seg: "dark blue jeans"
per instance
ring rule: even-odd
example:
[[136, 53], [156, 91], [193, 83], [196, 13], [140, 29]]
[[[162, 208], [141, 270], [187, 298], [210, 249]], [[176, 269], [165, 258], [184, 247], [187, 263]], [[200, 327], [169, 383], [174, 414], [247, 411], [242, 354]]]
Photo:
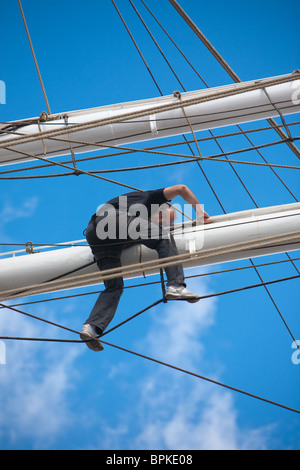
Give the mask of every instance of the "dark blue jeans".
[[[99, 296], [88, 318], [85, 323], [95, 326], [99, 334], [102, 334], [112, 320], [117, 309], [124, 287], [122, 276], [104, 281], [105, 289]], [[96, 233], [95, 224], [90, 223], [86, 232], [86, 237], [93, 253], [100, 271], [121, 267], [120, 255], [123, 249], [129, 246], [127, 241], [120, 241], [115, 246], [116, 250], [112, 253], [112, 246], [101, 242], [98, 238]], [[170, 257], [178, 254], [177, 248], [173, 237], [169, 238], [147, 239], [134, 240], [134, 244], [142, 244], [157, 251], [159, 259]], [[181, 264], [169, 266], [164, 269], [167, 277], [167, 285], [173, 285], [177, 284], [185, 286], [183, 268]]]

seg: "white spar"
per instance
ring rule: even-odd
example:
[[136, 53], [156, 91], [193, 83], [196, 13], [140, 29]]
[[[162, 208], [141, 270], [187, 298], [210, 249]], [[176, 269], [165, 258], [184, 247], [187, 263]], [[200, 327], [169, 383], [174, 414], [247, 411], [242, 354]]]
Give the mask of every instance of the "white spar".
[[75, 154], [102, 149], [106, 146], [116, 146], [183, 134], [191, 132], [210, 129], [275, 117], [300, 112], [299, 92], [300, 88], [300, 72], [296, 71], [292, 74], [185, 93], [179, 95], [162, 97], [51, 115], [45, 122], [38, 122], [38, 118], [12, 122], [0, 129], [0, 165], [4, 165], [33, 160], [37, 156], [50, 158], [61, 155], [70, 154], [70, 140]]
[[[184, 268], [188, 268], [208, 265], [278, 253], [300, 249], [300, 203], [291, 204], [250, 210], [213, 217], [210, 225], [195, 226], [190, 222], [174, 225], [173, 232], [179, 252], [183, 257]], [[44, 251], [38, 253], [12, 256], [0, 260], [0, 301], [13, 298], [82, 286], [100, 284], [99, 271], [93, 260], [93, 256], [89, 246], [76, 246]], [[145, 247], [135, 245], [123, 251], [121, 260], [123, 269], [130, 269], [130, 265], [139, 265], [132, 273], [125, 273], [124, 278], [140, 277], [158, 273], [160, 269], [146, 266], [158, 260], [156, 252]], [[38, 285], [37, 290], [29, 290]], [[53, 283], [47, 283], [56, 279]]]

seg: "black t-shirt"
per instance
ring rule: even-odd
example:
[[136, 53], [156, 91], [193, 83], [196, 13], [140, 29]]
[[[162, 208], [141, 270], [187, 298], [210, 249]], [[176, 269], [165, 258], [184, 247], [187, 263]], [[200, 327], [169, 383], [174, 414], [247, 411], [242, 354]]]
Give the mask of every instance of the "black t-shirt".
[[[123, 223], [127, 224], [129, 220], [137, 216], [148, 219], [160, 206], [168, 202], [163, 193], [164, 188], [155, 190], [151, 190], [142, 192], [138, 191], [127, 193], [112, 199], [99, 208], [90, 221], [87, 231], [87, 239], [92, 249], [93, 254], [97, 260], [106, 256], [115, 257], [119, 257], [123, 248], [126, 247], [127, 238], [120, 243], [117, 230], [115, 239], [106, 238], [106, 239], [99, 239], [96, 235], [96, 225], [108, 215], [112, 208], [113, 212], [119, 214], [116, 219], [118, 224]], [[145, 212], [137, 213], [141, 204], [144, 208], [144, 211], [147, 210], [147, 215]], [[142, 243], [142, 240], [134, 240], [134, 243]]]
[[158, 207], [163, 204], [168, 202], [163, 193], [164, 188], [159, 189], [146, 191], [138, 191], [130, 192], [114, 198], [106, 202], [100, 209], [97, 213], [98, 216], [105, 211], [112, 205], [117, 211], [126, 212], [130, 215], [136, 215], [136, 211], [138, 208], [138, 206], [144, 206], [147, 210], [149, 217], [151, 214], [151, 210], [154, 212]]
[[[91, 219], [87, 229], [86, 236], [96, 260], [105, 257], [120, 257], [122, 250], [126, 247], [128, 242], [130, 242], [128, 246], [131, 246], [132, 241], [127, 233], [125, 239], [123, 237], [119, 238], [119, 229], [116, 230], [115, 237], [98, 238], [99, 234], [96, 230], [97, 224], [105, 219], [112, 212], [112, 216], [117, 215], [117, 228], [121, 224], [127, 224], [136, 217], [148, 219], [162, 205], [169, 202], [165, 197], [163, 192], [164, 188], [147, 191], [133, 191], [111, 199], [98, 209]], [[134, 239], [134, 243], [143, 243], [142, 239], [138, 240]], [[158, 238], [161, 236], [161, 228], [159, 231]], [[142, 205], [142, 209], [141, 213], [138, 208]]]

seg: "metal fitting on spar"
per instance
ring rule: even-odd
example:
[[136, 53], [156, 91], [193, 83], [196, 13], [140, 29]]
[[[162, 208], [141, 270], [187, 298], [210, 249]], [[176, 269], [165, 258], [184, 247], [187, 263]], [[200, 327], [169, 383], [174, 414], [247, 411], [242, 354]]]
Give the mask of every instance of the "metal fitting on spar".
[[156, 114], [152, 114], [149, 116], [150, 128], [152, 136], [156, 136], [158, 133], [157, 125]]

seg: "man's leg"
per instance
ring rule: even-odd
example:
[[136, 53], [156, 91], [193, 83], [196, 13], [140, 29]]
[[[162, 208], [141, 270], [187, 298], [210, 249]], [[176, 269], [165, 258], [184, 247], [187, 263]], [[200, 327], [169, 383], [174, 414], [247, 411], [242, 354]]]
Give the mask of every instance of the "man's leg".
[[[123, 287], [124, 285], [122, 277], [118, 277], [104, 281], [105, 289], [99, 296], [88, 318], [85, 323], [92, 325], [96, 328], [97, 333], [101, 335], [112, 320], [118, 307], [119, 301], [123, 292]], [[121, 267], [120, 258], [114, 257], [106, 257], [104, 258], [100, 258], [97, 262], [100, 271]]]
[[[200, 297], [186, 289], [186, 285], [184, 279], [184, 273], [183, 268], [181, 263], [173, 265], [164, 267], [166, 273], [167, 279], [167, 289], [165, 297], [168, 300], [186, 300], [191, 303], [199, 301]], [[174, 241], [171, 237], [171, 240], [167, 239], [160, 240], [159, 244], [157, 245], [156, 250], [160, 259], [166, 258], [178, 255], [178, 252]]]
[[[173, 265], [164, 268], [166, 273], [167, 279], [167, 285], [180, 285], [186, 287], [183, 268], [181, 263]], [[159, 240], [158, 245], [154, 248], [157, 252], [160, 259], [174, 256], [178, 255], [178, 251], [175, 243], [173, 239], [165, 239]]]
[[[166, 299], [171, 300], [186, 300], [191, 303], [197, 302], [200, 298], [200, 297], [186, 289], [186, 285], [184, 277], [184, 272], [182, 264], [178, 263], [173, 265], [167, 266], [164, 268], [167, 278], [167, 286]], [[178, 252], [175, 241], [171, 233], [169, 234], [161, 227], [156, 226], [156, 232], [159, 235], [155, 238], [150, 236], [146, 239], [141, 240], [141, 243], [150, 248], [156, 250], [160, 259], [166, 258], [178, 255]], [[148, 226], [148, 235], [155, 233], [153, 229], [153, 224], [149, 223]], [[141, 231], [142, 234], [146, 233], [146, 227], [143, 228], [145, 229]]]
[[[167, 232], [162, 226], [153, 223], [141, 218], [137, 217], [130, 223], [128, 228], [129, 238], [136, 241], [136, 243], [145, 245], [149, 248], [157, 251], [159, 258], [165, 258], [178, 255], [176, 244], [172, 235]], [[184, 276], [182, 265], [179, 263], [178, 265], [174, 265], [164, 268], [167, 276], [168, 285], [181, 285], [185, 287]]]
[[[116, 278], [104, 281], [105, 289], [99, 296], [88, 318], [82, 328], [80, 336], [82, 340], [86, 341], [87, 346], [94, 351], [101, 351], [104, 349], [102, 343], [97, 337], [102, 335], [103, 332], [108, 325], [112, 320], [117, 309], [120, 298], [123, 292], [123, 277], [118, 277]], [[100, 258], [97, 262], [99, 269], [102, 270], [117, 268], [121, 266], [120, 258], [116, 257], [106, 257], [104, 258]]]

